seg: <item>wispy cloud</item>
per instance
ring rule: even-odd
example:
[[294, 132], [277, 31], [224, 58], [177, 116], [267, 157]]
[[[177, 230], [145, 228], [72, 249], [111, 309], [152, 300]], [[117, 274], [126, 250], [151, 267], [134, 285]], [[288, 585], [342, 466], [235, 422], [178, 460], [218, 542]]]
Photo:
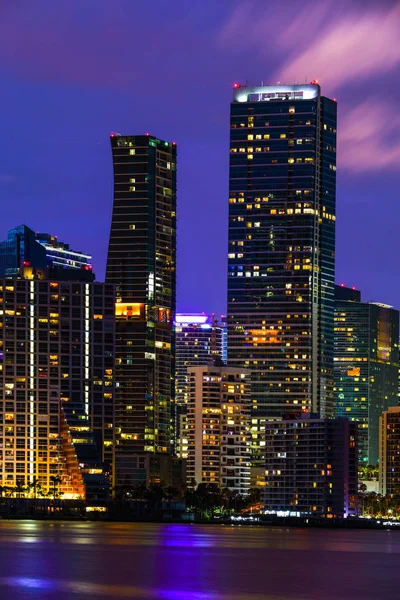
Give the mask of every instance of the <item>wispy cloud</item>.
[[[399, 42], [400, 22], [400, 3], [390, 9], [382, 3], [381, 8], [365, 11], [358, 9], [357, 13], [350, 11], [342, 14], [335, 20], [331, 2], [325, 5], [325, 13], [321, 10], [315, 18], [320, 19], [321, 26], [317, 29], [306, 27], [309, 33], [308, 42], [300, 51], [295, 45], [296, 38], [304, 32], [304, 20], [298, 17], [292, 24], [287, 35], [281, 39], [282, 47], [292, 48], [292, 52], [280, 69], [281, 79], [292, 79], [293, 75], [308, 73], [314, 78], [324, 79], [331, 89], [338, 89], [355, 80], [367, 79], [374, 75], [390, 72], [400, 64], [400, 46]], [[327, 22], [325, 18], [328, 14], [334, 17]]]
[[340, 144], [338, 157], [340, 166], [353, 171], [364, 172], [398, 165], [400, 161], [400, 116], [394, 112], [391, 106], [383, 103], [379, 98], [369, 98], [362, 103], [347, 111], [340, 125]]
[[[242, 0], [234, 9], [218, 33], [218, 43], [232, 51], [256, 51], [260, 59], [267, 62], [271, 48], [284, 58], [271, 77], [271, 81], [284, 81], [288, 82], [318, 79], [322, 82], [324, 93], [341, 98], [348, 87], [356, 88], [358, 83], [396, 71], [400, 65], [400, 2], [385, 2], [362, 5], [341, 0], [328, 0], [318, 3], [309, 0], [300, 11], [284, 9], [271, 12], [267, 4], [256, 0]], [[359, 99], [360, 95], [355, 88], [353, 104], [343, 108], [339, 102], [340, 119], [338, 153], [340, 167], [355, 171], [363, 171], [381, 169], [398, 163], [400, 155], [400, 142], [387, 138], [388, 123], [400, 138], [397, 102], [386, 100], [385, 105], [375, 97]]]

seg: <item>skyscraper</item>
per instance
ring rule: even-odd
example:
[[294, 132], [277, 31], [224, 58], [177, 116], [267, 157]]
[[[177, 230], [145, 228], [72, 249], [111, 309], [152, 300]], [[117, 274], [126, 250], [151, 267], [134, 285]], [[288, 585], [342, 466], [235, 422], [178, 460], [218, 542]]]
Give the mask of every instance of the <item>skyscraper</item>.
[[162, 141], [150, 135], [126, 136], [110, 134], [114, 172], [114, 198], [106, 274], [106, 282], [116, 285], [116, 479], [117, 485], [133, 483], [138, 480], [137, 466], [144, 463], [144, 454], [169, 455], [173, 441], [172, 423], [174, 403], [174, 365], [175, 343], [173, 326], [175, 313], [176, 267], [176, 147], [174, 143]]
[[399, 312], [388, 305], [370, 302], [361, 302], [361, 292], [342, 286], [336, 286], [334, 341], [334, 374], [335, 414], [359, 422], [359, 456], [360, 466], [377, 465], [379, 457], [379, 419], [383, 411], [398, 405], [399, 331]]
[[252, 408], [253, 424], [261, 417], [278, 417], [289, 412], [318, 412], [325, 418], [333, 415], [333, 321], [334, 307], [336, 156], [336, 102], [322, 96], [318, 82], [306, 85], [248, 87], [235, 84], [230, 119], [230, 177], [228, 275], [228, 365], [251, 370]]

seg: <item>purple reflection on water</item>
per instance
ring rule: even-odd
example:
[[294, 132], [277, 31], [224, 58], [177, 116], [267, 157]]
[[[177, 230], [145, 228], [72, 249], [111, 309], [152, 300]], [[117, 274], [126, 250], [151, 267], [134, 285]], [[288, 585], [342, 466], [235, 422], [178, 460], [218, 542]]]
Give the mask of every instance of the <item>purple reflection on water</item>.
[[168, 546], [183, 546], [188, 548], [201, 547], [211, 547], [215, 545], [215, 536], [207, 533], [200, 533], [193, 529], [188, 529], [187, 525], [171, 524], [163, 527], [161, 538], [163, 539], [163, 545]]
[[157, 598], [164, 600], [216, 600], [222, 597], [221, 595], [207, 592], [196, 592], [185, 590], [186, 591], [176, 590], [156, 590]]
[[36, 589], [53, 590], [60, 589], [59, 585], [56, 581], [52, 581], [45, 579], [41, 579], [22, 577], [11, 577], [1, 582], [9, 586], [14, 587], [24, 587], [32, 589]]

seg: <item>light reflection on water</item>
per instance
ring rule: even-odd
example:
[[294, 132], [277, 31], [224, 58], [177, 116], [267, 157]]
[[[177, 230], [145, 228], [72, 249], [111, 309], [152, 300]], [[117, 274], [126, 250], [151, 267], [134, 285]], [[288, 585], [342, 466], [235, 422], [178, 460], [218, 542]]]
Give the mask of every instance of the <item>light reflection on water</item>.
[[0, 521], [0, 600], [60, 600], [136, 598], [142, 600], [346, 600], [397, 598], [400, 581], [398, 565], [400, 546], [400, 532], [347, 531], [249, 527], [104, 523], [12, 522]]

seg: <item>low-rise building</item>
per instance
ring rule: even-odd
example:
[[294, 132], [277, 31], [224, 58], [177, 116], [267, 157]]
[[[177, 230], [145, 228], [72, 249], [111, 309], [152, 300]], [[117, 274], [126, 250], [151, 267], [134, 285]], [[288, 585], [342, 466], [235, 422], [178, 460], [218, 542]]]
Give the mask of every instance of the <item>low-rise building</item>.
[[198, 366], [188, 368], [189, 378], [188, 421], [188, 444], [187, 477], [188, 485], [203, 483], [213, 483], [241, 494], [247, 494], [250, 486], [250, 394], [247, 371], [240, 369], [216, 366]]
[[343, 517], [357, 513], [358, 470], [357, 463], [357, 424], [341, 418], [330, 420], [307, 415], [301, 417], [265, 422], [265, 486], [263, 490], [263, 498], [266, 512], [288, 511], [296, 514], [326, 517]]
[[379, 439], [379, 492], [383, 495], [387, 494], [400, 497], [400, 407], [390, 407], [388, 410], [383, 412], [379, 422], [379, 428], [380, 432]]

